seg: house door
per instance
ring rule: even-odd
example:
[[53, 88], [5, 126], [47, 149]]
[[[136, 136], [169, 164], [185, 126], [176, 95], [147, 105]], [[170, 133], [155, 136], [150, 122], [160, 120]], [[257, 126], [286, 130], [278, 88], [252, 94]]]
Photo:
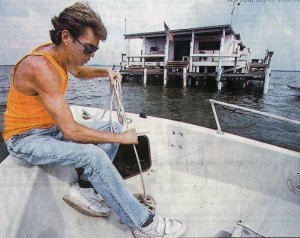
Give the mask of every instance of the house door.
[[183, 56], [189, 56], [190, 52], [190, 41], [188, 40], [186, 41], [175, 41], [174, 52], [174, 60], [177, 61], [181, 61]]

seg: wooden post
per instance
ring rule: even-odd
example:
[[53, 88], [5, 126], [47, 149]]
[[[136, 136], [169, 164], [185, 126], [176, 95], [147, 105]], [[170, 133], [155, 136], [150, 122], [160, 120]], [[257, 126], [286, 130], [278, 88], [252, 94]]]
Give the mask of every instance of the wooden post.
[[[204, 73], [207, 74], [208, 70], [208, 66], [205, 66], [204, 69]], [[204, 79], [203, 84], [206, 85], [207, 81], [207, 76], [204, 76]]]
[[237, 61], [237, 57], [235, 57], [234, 65], [234, 69], [233, 72], [236, 73]]
[[164, 76], [163, 81], [164, 79], [163, 84], [165, 87], [167, 83], [167, 73], [168, 69], [166, 68], [164, 68]]
[[190, 55], [194, 54], [194, 31], [192, 31], [192, 39], [190, 45], [190, 49], [189, 64], [189, 72], [192, 72], [193, 66], [193, 57]]
[[127, 39], [126, 50], [126, 65], [127, 63], [126, 67], [129, 68], [129, 57], [130, 43], [130, 39]]
[[184, 67], [183, 70], [183, 86], [185, 89], [187, 82], [187, 67]]
[[[234, 62], [234, 73], [236, 73], [237, 61], [237, 57], [236, 55]], [[239, 45], [235, 51], [235, 54], [239, 55]]]
[[166, 35], [165, 53], [165, 56], [164, 61], [166, 67], [168, 61], [169, 55], [169, 39]]
[[165, 68], [168, 62], [169, 54], [169, 39], [166, 35], [165, 53], [164, 64], [164, 79], [163, 77], [164, 82], [163, 83], [165, 87], [167, 83], [167, 73], [168, 69], [166, 68]]
[[187, 81], [188, 85], [191, 86], [192, 82], [192, 80], [190, 76]]
[[271, 70], [270, 63], [271, 65], [271, 58], [273, 54], [273, 52], [269, 52], [267, 56], [269, 57], [268, 60], [268, 65], [265, 72], [264, 90], [263, 93], [264, 94], [266, 95], [268, 93], [269, 85]]
[[145, 60], [144, 56], [146, 53], [146, 38], [147, 37], [143, 36], [143, 42], [142, 53], [142, 57], [141, 55], [142, 59], [142, 67], [145, 67]]
[[264, 86], [263, 94], [266, 95], [268, 92], [269, 86], [270, 76], [271, 68], [269, 67], [267, 67], [265, 71], [265, 75]]
[[217, 77], [216, 82], [217, 80], [217, 85], [218, 91], [221, 91], [222, 85], [221, 79], [222, 71], [222, 59], [223, 51], [225, 40], [225, 28], [223, 28], [223, 32], [220, 45], [219, 59], [217, 69]]
[[143, 85], [146, 86], [147, 84], [147, 68], [144, 68], [144, 72]]

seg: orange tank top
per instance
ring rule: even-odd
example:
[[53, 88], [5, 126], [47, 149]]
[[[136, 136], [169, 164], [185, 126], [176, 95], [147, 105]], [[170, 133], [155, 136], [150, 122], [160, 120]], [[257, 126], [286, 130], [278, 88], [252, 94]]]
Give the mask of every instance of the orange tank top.
[[67, 87], [68, 80], [68, 76], [66, 71], [59, 65], [49, 53], [41, 51], [38, 51], [38, 49], [52, 43], [48, 43], [40, 46], [36, 48], [29, 54], [24, 57], [18, 62], [16, 64], [13, 69], [11, 82], [9, 91], [7, 99], [7, 109], [4, 114], [4, 128], [3, 135], [4, 141], [7, 141], [10, 137], [27, 131], [33, 128], [47, 128], [51, 127], [55, 125], [55, 123], [45, 108], [39, 96], [28, 96], [18, 92], [14, 86], [14, 76], [18, 66], [23, 59], [30, 55], [34, 55], [41, 56], [45, 57], [54, 67], [57, 71], [61, 79], [61, 85], [60, 89], [62, 94], [65, 95]]

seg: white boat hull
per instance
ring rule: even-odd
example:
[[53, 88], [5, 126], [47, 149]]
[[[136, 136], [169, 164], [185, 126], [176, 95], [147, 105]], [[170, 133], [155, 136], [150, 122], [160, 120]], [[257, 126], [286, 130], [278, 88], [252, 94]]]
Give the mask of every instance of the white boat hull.
[[[127, 114], [133, 121], [131, 125], [139, 131], [148, 131], [151, 150], [152, 168], [143, 174], [147, 193], [153, 195], [157, 203], [157, 213], [163, 215], [180, 219], [186, 223], [187, 227], [186, 237], [211, 237], [216, 235], [221, 231], [232, 233], [239, 220], [246, 224], [253, 230], [263, 236], [300, 236], [300, 195], [290, 190], [289, 179], [297, 178], [300, 169], [300, 153], [295, 152], [259, 142], [229, 134], [219, 135], [213, 130], [188, 124], [164, 119], [151, 117], [144, 119], [132, 114]], [[6, 214], [0, 216], [0, 237], [131, 237], [131, 233], [125, 225], [120, 224], [117, 217], [114, 213], [108, 218], [96, 218], [82, 215], [65, 204], [62, 198], [71, 184], [77, 179], [74, 170], [69, 168], [38, 167], [27, 165], [10, 156], [0, 166], [0, 170], [3, 177], [0, 182], [0, 202], [1, 214]], [[133, 193], [142, 193], [140, 177], [136, 176], [126, 180], [127, 185]], [[81, 118], [82, 107], [73, 106], [72, 110], [76, 119], [80, 122], [85, 120]], [[97, 120], [100, 114], [97, 109], [85, 108], [92, 116], [92, 120]]]

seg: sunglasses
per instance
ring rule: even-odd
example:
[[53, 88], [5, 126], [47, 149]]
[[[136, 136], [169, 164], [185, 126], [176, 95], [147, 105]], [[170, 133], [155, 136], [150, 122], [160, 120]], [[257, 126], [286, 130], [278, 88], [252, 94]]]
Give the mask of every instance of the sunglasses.
[[78, 39], [74, 38], [84, 49], [83, 53], [86, 55], [89, 55], [95, 52], [100, 48], [91, 44], [89, 44], [85, 45], [81, 43]]

